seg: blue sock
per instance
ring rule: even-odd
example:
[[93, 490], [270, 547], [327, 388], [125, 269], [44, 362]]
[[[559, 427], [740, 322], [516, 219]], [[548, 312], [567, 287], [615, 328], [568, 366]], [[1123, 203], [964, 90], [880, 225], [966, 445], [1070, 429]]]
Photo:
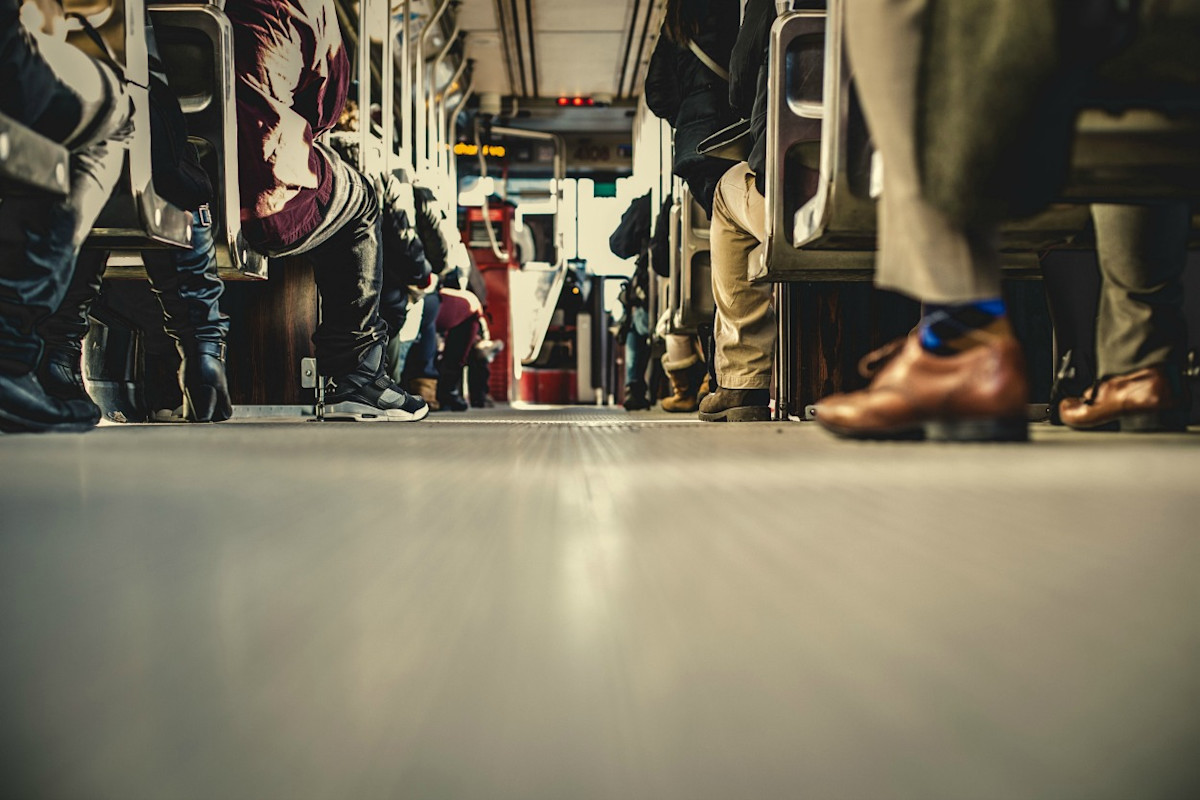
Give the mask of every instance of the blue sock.
[[968, 349], [985, 340], [986, 334], [980, 337], [979, 332], [996, 327], [1003, 321], [1006, 326], [1006, 308], [1002, 298], [991, 298], [968, 303], [943, 305], [927, 304], [919, 328], [920, 343], [926, 351], [936, 355], [952, 355]]

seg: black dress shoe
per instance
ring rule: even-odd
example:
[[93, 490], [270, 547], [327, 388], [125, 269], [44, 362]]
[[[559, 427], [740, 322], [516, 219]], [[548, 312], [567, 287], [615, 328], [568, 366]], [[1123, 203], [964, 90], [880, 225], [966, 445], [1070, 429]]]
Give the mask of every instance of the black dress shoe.
[[100, 414], [98, 407], [89, 400], [61, 400], [48, 394], [32, 374], [12, 376], [0, 372], [0, 430], [7, 432], [45, 432], [50, 431], [79, 432], [89, 430], [99, 422]]

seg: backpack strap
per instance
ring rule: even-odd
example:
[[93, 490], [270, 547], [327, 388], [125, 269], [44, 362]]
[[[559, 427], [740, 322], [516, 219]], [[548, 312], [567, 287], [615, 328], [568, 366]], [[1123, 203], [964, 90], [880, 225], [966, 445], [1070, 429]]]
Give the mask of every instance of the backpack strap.
[[730, 76], [729, 72], [721, 66], [712, 58], [693, 40], [689, 40], [688, 45], [689, 50], [708, 68], [728, 83]]

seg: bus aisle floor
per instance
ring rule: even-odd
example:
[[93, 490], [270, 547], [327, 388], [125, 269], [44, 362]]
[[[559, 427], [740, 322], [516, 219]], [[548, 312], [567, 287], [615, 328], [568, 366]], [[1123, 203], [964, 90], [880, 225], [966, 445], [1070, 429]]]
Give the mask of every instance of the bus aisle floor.
[[1027, 445], [856, 444], [832, 440], [812, 424], [707, 425], [673, 415], [575, 408], [476, 411], [403, 426], [247, 420], [212, 425], [106, 426], [87, 434], [0, 437], [0, 642], [0, 795], [18, 797], [782, 798], [1199, 797], [1200, 599], [1200, 430], [1178, 435], [1081, 434], [1037, 424]]

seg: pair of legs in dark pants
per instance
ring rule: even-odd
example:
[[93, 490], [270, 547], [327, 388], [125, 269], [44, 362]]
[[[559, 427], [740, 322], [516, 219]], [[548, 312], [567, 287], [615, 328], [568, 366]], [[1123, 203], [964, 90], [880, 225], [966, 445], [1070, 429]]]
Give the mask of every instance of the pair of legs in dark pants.
[[439, 375], [437, 366], [438, 346], [438, 319], [441, 307], [441, 293], [431, 293], [425, 297], [423, 305], [420, 332], [409, 350], [404, 372], [409, 381], [420, 379], [438, 379]]
[[454, 411], [466, 411], [469, 406], [462, 393], [463, 372], [467, 365], [473, 347], [483, 337], [483, 312], [482, 305], [476, 296], [469, 291], [443, 288], [436, 323], [437, 330], [444, 334], [444, 345], [439, 368], [438, 398], [442, 409]]
[[80, 149], [71, 155], [71, 189], [64, 199], [35, 194], [13, 194], [0, 201], [0, 372], [4, 377], [0, 400], [0, 426], [7, 430], [80, 430], [92, 427], [99, 420], [99, 410], [87, 399], [61, 399], [47, 394], [33, 376], [42, 358], [43, 344], [40, 327], [61, 305], [70, 285], [80, 247], [117, 182], [125, 151], [114, 142], [102, 141]]
[[346, 165], [333, 150], [318, 144], [328, 159], [333, 175], [333, 188], [328, 202], [321, 208], [322, 220], [318, 227], [300, 241], [282, 248], [254, 247], [270, 257], [303, 256], [312, 264], [321, 302], [321, 320], [312, 338], [321, 374], [337, 380], [356, 374], [370, 355], [377, 351], [382, 364], [382, 347], [386, 339], [386, 327], [378, 314], [382, 279], [379, 206], [374, 189], [360, 173]]
[[392, 382], [385, 369], [387, 326], [378, 314], [383, 277], [379, 202], [375, 190], [362, 174], [348, 166], [334, 150], [318, 142], [314, 146], [323, 152], [333, 176], [330, 199], [320, 207], [321, 221], [316, 229], [292, 245], [277, 248], [255, 247], [270, 257], [303, 256], [312, 264], [321, 302], [321, 319], [312, 338], [320, 374], [332, 379], [333, 387], [327, 399], [327, 418], [409, 421], [423, 418], [429, 409], [423, 401], [411, 397]]
[[[427, 295], [422, 318], [420, 334], [409, 351], [405, 373], [412, 386], [432, 385], [438, 402], [432, 406], [434, 410], [464, 411], [469, 407], [462, 394], [462, 373], [467, 364], [472, 346], [479, 340], [481, 331], [479, 321], [482, 314], [482, 306], [473, 294], [463, 290], [444, 288], [435, 295]], [[438, 333], [444, 334], [444, 347], [439, 360]]]
[[[216, 272], [212, 234], [206, 214], [194, 213], [190, 249], [144, 250], [142, 257], [153, 290], [162, 307], [164, 328], [175, 342], [182, 360], [179, 378], [184, 400], [184, 418], [190, 421], [223, 421], [233, 414], [224, 369], [226, 335], [229, 327], [228, 318], [219, 312], [219, 299], [224, 287]], [[39, 375], [47, 390], [61, 397], [73, 395], [86, 399], [80, 368], [82, 344], [89, 328], [88, 313], [99, 294], [108, 252], [95, 250], [82, 253], [60, 309], [38, 328], [47, 346]]]

